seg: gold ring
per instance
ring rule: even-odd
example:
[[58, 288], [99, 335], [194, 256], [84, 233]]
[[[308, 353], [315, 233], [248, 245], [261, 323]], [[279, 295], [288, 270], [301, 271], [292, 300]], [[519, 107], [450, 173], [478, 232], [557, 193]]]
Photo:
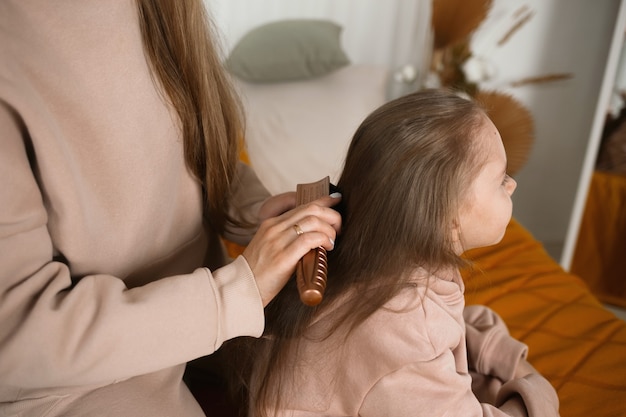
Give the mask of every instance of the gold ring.
[[302, 235], [304, 233], [300, 226], [298, 224], [294, 224], [293, 227], [295, 231], [298, 236]]

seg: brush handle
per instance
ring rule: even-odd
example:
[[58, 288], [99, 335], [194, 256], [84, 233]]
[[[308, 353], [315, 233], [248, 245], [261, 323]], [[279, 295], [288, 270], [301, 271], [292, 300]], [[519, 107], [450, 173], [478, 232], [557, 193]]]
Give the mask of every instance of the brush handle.
[[[322, 300], [326, 286], [328, 268], [326, 248], [318, 247], [310, 251], [301, 258], [298, 263], [296, 269], [296, 278], [300, 299], [305, 305], [312, 306], [319, 304]], [[296, 191], [296, 205], [306, 204], [330, 193], [330, 182], [329, 177], [326, 177], [316, 182], [305, 184], [298, 184]]]

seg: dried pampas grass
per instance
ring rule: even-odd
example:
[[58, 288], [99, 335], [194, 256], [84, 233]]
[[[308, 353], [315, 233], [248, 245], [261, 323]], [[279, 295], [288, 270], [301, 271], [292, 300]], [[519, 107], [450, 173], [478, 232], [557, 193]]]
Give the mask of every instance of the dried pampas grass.
[[506, 151], [508, 162], [507, 172], [511, 175], [515, 175], [524, 166], [528, 159], [534, 142], [534, 124], [532, 116], [529, 110], [523, 105], [509, 94], [497, 92], [478, 91], [475, 96], [476, 100], [483, 105], [486, 110], [488, 115], [500, 133]]
[[565, 80], [573, 78], [573, 74], [569, 73], [560, 73], [556, 74], [551, 74], [534, 77], [523, 78], [519, 80], [511, 82], [511, 87], [518, 87], [526, 85], [535, 84], [541, 84], [545, 83]]
[[432, 25], [434, 33], [434, 49], [440, 49], [448, 47], [465, 40], [482, 22], [486, 17], [492, 5], [492, 0], [433, 0], [432, 5]]
[[514, 13], [514, 17], [518, 20], [497, 43], [498, 46], [502, 46], [518, 31], [527, 23], [529, 22], [534, 15], [533, 11], [527, 9], [527, 6], [523, 6]]

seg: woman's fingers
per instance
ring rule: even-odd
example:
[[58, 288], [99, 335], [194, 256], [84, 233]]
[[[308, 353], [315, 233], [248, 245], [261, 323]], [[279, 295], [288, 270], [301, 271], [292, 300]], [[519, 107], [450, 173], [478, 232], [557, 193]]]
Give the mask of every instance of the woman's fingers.
[[[336, 239], [337, 231], [333, 225], [329, 223], [332, 219], [326, 220], [326, 221], [316, 216], [308, 216], [296, 221], [292, 225], [287, 224], [286, 227], [292, 229], [288, 235], [292, 234], [295, 239], [300, 238], [306, 242], [306, 246], [310, 246], [309, 250], [317, 247], [322, 246], [328, 250], [333, 250], [335, 239]], [[339, 222], [336, 226], [340, 226]]]
[[[327, 207], [331, 208], [336, 205], [340, 202], [342, 197], [340, 193], [334, 193], [330, 195], [323, 197], [312, 203], [323, 207]], [[341, 232], [340, 231], [341, 225], [341, 217], [337, 211], [333, 210], [330, 213], [331, 217], [333, 217], [328, 219], [330, 224], [334, 227], [337, 233]]]

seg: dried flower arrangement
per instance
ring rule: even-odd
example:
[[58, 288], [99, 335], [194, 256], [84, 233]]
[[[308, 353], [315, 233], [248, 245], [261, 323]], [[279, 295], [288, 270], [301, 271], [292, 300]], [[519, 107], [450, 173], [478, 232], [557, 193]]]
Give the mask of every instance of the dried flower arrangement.
[[[534, 140], [534, 123], [530, 111], [510, 94], [496, 91], [485, 91], [480, 89], [479, 83], [493, 75], [490, 67], [473, 56], [470, 45], [472, 35], [485, 19], [491, 9], [493, 0], [433, 0], [432, 16], [433, 38], [433, 50], [431, 62], [431, 75], [435, 76], [437, 84], [459, 90], [481, 102], [487, 110], [490, 117], [500, 132], [507, 154], [509, 164], [508, 171], [512, 175], [518, 172], [527, 162]], [[497, 46], [502, 46], [533, 17], [534, 13], [523, 5], [514, 15], [515, 23], [497, 42]], [[528, 77], [511, 83], [511, 87], [565, 80], [571, 78], [571, 74], [564, 73]]]

